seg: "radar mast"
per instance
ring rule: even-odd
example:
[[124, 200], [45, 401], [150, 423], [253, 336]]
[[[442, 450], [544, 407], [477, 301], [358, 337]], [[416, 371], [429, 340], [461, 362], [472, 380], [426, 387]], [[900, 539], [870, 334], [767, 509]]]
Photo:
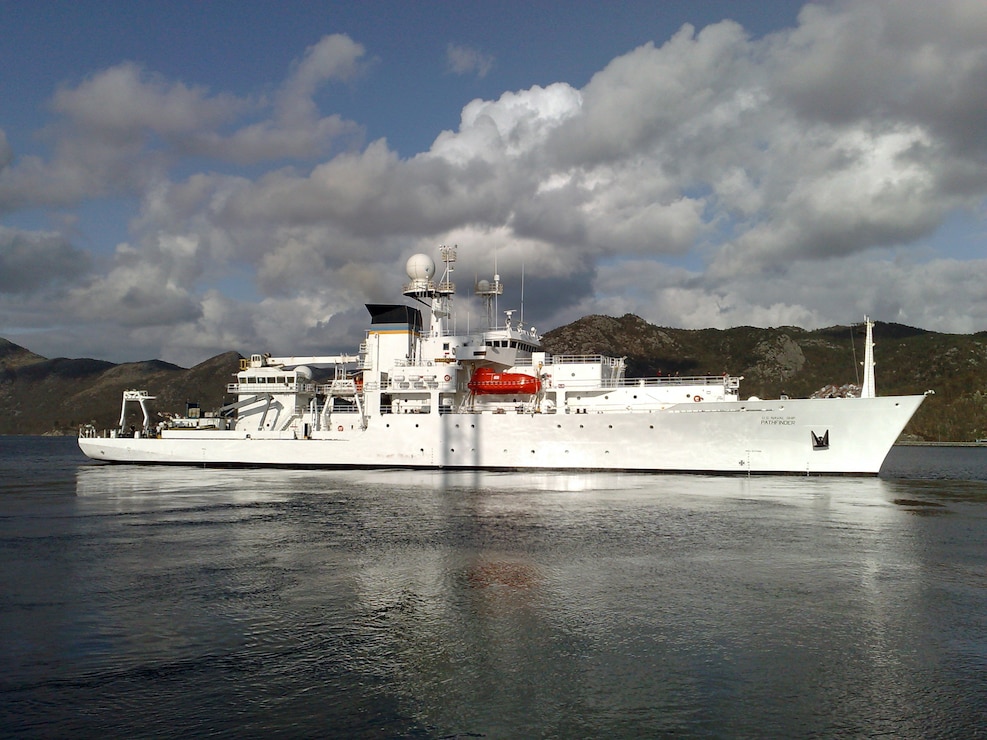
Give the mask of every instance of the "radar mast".
[[452, 275], [457, 257], [457, 246], [440, 245], [439, 250], [444, 267], [442, 275], [438, 283], [433, 281], [436, 268], [434, 261], [426, 254], [416, 254], [409, 258], [406, 264], [406, 271], [410, 282], [404, 286], [403, 294], [425, 303], [428, 298], [431, 311], [431, 332], [433, 336], [441, 336], [446, 330], [445, 320], [451, 316], [452, 297], [455, 292], [455, 286], [452, 280]]
[[483, 279], [478, 280], [475, 284], [474, 289], [474, 294], [482, 299], [484, 304], [486, 319], [486, 328], [490, 329], [494, 327], [494, 318], [496, 314], [496, 309], [495, 302], [498, 297], [503, 294], [503, 285], [500, 280], [500, 275], [495, 273], [493, 277], [493, 282]]

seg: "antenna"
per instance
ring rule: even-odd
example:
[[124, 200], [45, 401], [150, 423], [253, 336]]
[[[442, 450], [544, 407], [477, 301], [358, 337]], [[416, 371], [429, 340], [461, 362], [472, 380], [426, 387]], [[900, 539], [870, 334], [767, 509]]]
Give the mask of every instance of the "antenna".
[[855, 332], [856, 324], [851, 324], [849, 328], [850, 334], [852, 357], [853, 366], [855, 371], [855, 381], [858, 386], [860, 385], [860, 366], [856, 358], [855, 341]]
[[521, 273], [521, 281], [520, 302], [520, 306], [519, 327], [523, 326], [524, 297], [524, 261], [522, 256]]
[[[494, 278], [495, 284], [499, 284], [500, 278], [498, 268], [498, 249], [495, 245], [494, 256], [495, 266], [494, 273]], [[499, 294], [495, 294], [493, 305], [493, 316], [495, 317], [499, 316]], [[493, 323], [488, 320], [488, 325], [492, 327]]]

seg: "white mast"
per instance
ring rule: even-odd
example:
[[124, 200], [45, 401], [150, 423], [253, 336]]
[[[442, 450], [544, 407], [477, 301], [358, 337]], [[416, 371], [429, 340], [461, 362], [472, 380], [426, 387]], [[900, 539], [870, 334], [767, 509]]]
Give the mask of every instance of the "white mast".
[[443, 336], [449, 328], [447, 320], [451, 315], [451, 298], [455, 291], [452, 275], [456, 258], [456, 246], [441, 245], [439, 249], [444, 266], [442, 275], [437, 285], [433, 280], [435, 273], [435, 264], [429, 256], [422, 254], [411, 255], [405, 268], [411, 282], [404, 286], [403, 294], [425, 303], [425, 299], [430, 299], [430, 336]]
[[523, 327], [524, 305], [524, 262], [522, 257], [521, 270], [521, 284], [520, 307], [520, 314], [518, 327], [521, 328]]
[[875, 368], [872, 333], [874, 323], [870, 321], [869, 317], [865, 316], [864, 321], [866, 329], [865, 340], [865, 355], [863, 363], [864, 370], [863, 379], [860, 396], [862, 398], [872, 398], [876, 397], [875, 383]]

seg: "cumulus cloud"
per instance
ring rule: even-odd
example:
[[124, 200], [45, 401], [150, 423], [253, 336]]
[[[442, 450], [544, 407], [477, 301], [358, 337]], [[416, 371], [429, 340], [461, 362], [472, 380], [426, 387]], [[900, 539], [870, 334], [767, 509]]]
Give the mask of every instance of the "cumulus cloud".
[[[360, 136], [360, 127], [336, 114], [322, 116], [312, 98], [323, 85], [333, 81], [349, 81], [363, 69], [363, 47], [344, 36], [330, 35], [308, 49], [271, 100], [264, 97], [241, 98], [225, 93], [214, 94], [204, 87], [170, 81], [129, 61], [92, 74], [74, 86], [64, 85], [52, 96], [51, 109], [59, 117], [50, 131], [56, 142], [54, 155], [46, 161], [38, 157], [26, 157], [14, 164], [5, 137], [0, 137], [0, 213], [41, 206], [65, 207], [108, 195], [139, 195], [165, 176], [170, 167], [190, 155], [239, 165], [288, 159], [309, 159], [326, 154], [339, 136]], [[247, 122], [260, 114], [261, 121]]]
[[71, 305], [75, 316], [81, 319], [117, 324], [123, 327], [142, 327], [172, 326], [197, 319], [201, 311], [198, 302], [187, 289], [171, 280], [160, 266], [135, 260], [130, 264], [118, 264], [106, 276], [95, 279], [85, 286], [74, 290], [66, 305]]
[[10, 147], [4, 130], [0, 128], [0, 171], [9, 165], [13, 158], [13, 153]]
[[198, 136], [195, 142], [196, 152], [242, 164], [286, 158], [308, 159], [325, 154], [336, 139], [345, 135], [360, 136], [361, 130], [358, 125], [335, 114], [322, 116], [313, 98], [327, 83], [351, 81], [364, 73], [368, 65], [363, 60], [365, 48], [345, 35], [334, 34], [323, 37], [317, 44], [310, 47], [274, 96], [273, 115], [258, 122], [242, 127], [229, 136], [218, 130]]
[[[700, 272], [679, 268], [667, 268], [650, 261], [634, 260], [616, 262], [602, 266], [594, 279], [592, 295], [558, 317], [568, 321], [589, 313], [620, 315], [631, 311], [656, 324], [686, 328], [729, 327], [740, 325], [820, 327], [857, 320], [866, 314], [882, 320], [922, 327], [939, 327], [959, 333], [982, 331], [987, 317], [987, 295], [978, 287], [987, 277], [987, 260], [936, 259], [929, 261], [910, 260], [884, 254], [881, 258], [838, 257], [826, 264], [825, 270], [805, 261], [789, 266], [784, 280], [765, 281], [761, 276], [742, 275], [721, 285], [705, 280]], [[655, 287], [649, 302], [640, 293], [646, 283]], [[965, 296], [963, 301], [949, 300], [959, 294]]]
[[[967, 0], [848, 0], [803, 8], [797, 26], [756, 40], [730, 20], [697, 29], [687, 25], [667, 40], [645, 44], [615, 58], [579, 90], [565, 81], [465, 102], [457, 129], [437, 132], [430, 149], [403, 159], [382, 139], [353, 147], [361, 127], [317, 106], [317, 92], [326, 84], [357, 81], [372, 68], [361, 45], [345, 36], [328, 36], [303, 53], [271, 95], [241, 98], [161, 78], [130, 63], [104, 70], [56, 93], [53, 157], [13, 159], [0, 137], [0, 211], [70, 204], [122, 190], [139, 198], [141, 211], [131, 220], [132, 239], [66, 300], [74, 320], [116, 324], [171, 353], [171, 358], [228, 349], [352, 347], [363, 324], [362, 301], [391, 300], [400, 288], [404, 258], [440, 243], [459, 243], [461, 274], [503, 273], [517, 296], [522, 268], [526, 276], [526, 317], [544, 329], [587, 313], [636, 313], [654, 322], [689, 327], [765, 324], [826, 325], [850, 321], [864, 314], [941, 330], [970, 331], [987, 326], [983, 262], [936, 254], [934, 238], [959, 217], [982, 218], [987, 190], [987, 7]], [[447, 60], [455, 73], [485, 75], [493, 59], [450, 44]], [[252, 285], [231, 296], [230, 275], [249, 278]], [[266, 163], [245, 174], [228, 163]], [[185, 164], [183, 178], [173, 175], [175, 162]], [[209, 168], [186, 158], [208, 156]], [[341, 136], [352, 145], [333, 152]], [[82, 253], [61, 242], [70, 257]]]
[[450, 43], [447, 47], [446, 59], [449, 70], [453, 73], [459, 75], [474, 74], [480, 78], [485, 77], [493, 67], [494, 58], [474, 48]]
[[207, 91], [200, 87], [190, 88], [180, 82], [170, 82], [156, 75], [147, 73], [134, 63], [126, 62], [87, 78], [75, 88], [63, 87], [55, 95], [51, 104], [52, 110], [66, 118], [76, 130], [117, 143], [127, 143], [141, 139], [151, 133], [167, 137], [176, 137], [226, 122], [241, 104], [231, 96], [210, 97]]
[[71, 284], [81, 277], [90, 267], [90, 259], [84, 252], [76, 248], [63, 235], [52, 232], [29, 232], [0, 226], [0, 294], [21, 294], [45, 291], [58, 284]]

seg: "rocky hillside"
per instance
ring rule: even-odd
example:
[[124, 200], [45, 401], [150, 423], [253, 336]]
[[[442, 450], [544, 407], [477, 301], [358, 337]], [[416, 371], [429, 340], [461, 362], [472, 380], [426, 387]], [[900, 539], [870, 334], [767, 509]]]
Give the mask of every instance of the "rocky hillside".
[[91, 423], [102, 429], [115, 426], [119, 419], [122, 391], [128, 389], [148, 389], [155, 397], [154, 410], [184, 413], [188, 401], [199, 402], [204, 409], [216, 408], [225, 402], [224, 391], [238, 369], [240, 356], [234, 352], [222, 354], [189, 369], [156, 360], [118, 365], [93, 359], [47, 359], [0, 338], [0, 434], [76, 433], [80, 425]]
[[[796, 397], [845, 392], [847, 387], [858, 383], [863, 350], [863, 327], [838, 326], [812, 331], [791, 327], [687, 330], [657, 327], [632, 314], [621, 317], [588, 316], [545, 335], [545, 348], [554, 353], [604, 354], [627, 357], [628, 375], [743, 374], [742, 394], [776, 398], [781, 392]], [[239, 367], [240, 356], [230, 351], [187, 370], [158, 360], [117, 365], [93, 359], [47, 359], [0, 338], [0, 434], [74, 433], [80, 424], [93, 423], [100, 428], [112, 427], [118, 419], [122, 390], [132, 388], [146, 389], [156, 396], [155, 410], [180, 414], [188, 401], [198, 402], [205, 411], [226, 403], [225, 388]], [[910, 438], [931, 441], [967, 441], [987, 437], [987, 331], [971, 335], [939, 334], [896, 324], [880, 323], [875, 328], [878, 393], [884, 395], [921, 393], [930, 388], [935, 390], [905, 431]]]

